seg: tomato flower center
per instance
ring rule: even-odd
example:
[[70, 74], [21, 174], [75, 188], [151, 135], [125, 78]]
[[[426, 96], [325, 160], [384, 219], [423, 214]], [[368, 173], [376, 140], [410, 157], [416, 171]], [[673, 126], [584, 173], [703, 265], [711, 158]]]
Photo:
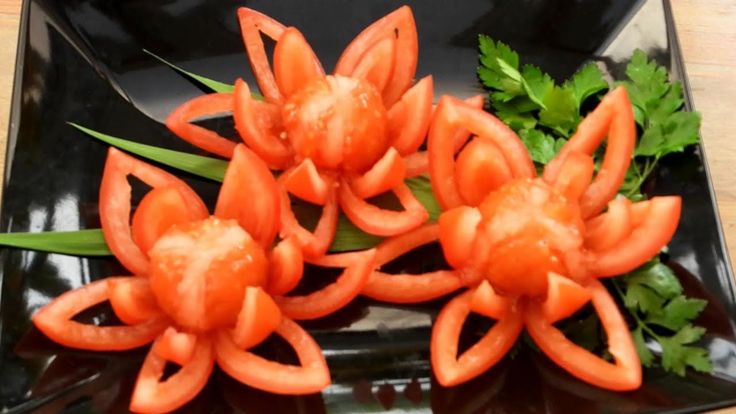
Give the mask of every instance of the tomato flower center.
[[388, 148], [387, 123], [386, 111], [380, 94], [372, 84], [364, 80], [336, 75], [318, 79], [306, 85], [291, 96], [282, 108], [282, 116], [287, 135], [299, 159], [310, 158], [319, 167], [329, 169], [339, 169], [355, 172], [364, 172], [380, 158]]
[[510, 295], [521, 295], [538, 296], [546, 294], [548, 271], [568, 276], [565, 261], [566, 252], [580, 249], [583, 242], [582, 237], [584, 226], [577, 203], [565, 198], [540, 179], [521, 179], [512, 181], [487, 196], [479, 207], [482, 218], [478, 228], [478, 237], [486, 253], [483, 269], [486, 277], [497, 290]]
[[151, 264], [150, 283], [158, 304], [179, 326], [194, 332], [203, 332], [216, 328], [234, 325], [242, 305], [246, 287], [265, 285], [268, 265], [265, 252], [235, 220], [224, 220], [211, 217], [204, 220], [173, 226], [157, 241], [149, 253]]

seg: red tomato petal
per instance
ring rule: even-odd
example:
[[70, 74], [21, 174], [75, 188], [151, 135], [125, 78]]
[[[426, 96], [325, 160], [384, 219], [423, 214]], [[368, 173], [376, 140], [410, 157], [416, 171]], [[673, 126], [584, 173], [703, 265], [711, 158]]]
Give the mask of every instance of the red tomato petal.
[[429, 219], [429, 214], [423, 205], [416, 199], [411, 191], [403, 182], [392, 189], [404, 208], [404, 211], [398, 211], [383, 209], [369, 203], [355, 195], [346, 181], [342, 180], [338, 190], [340, 204], [342, 210], [352, 223], [367, 233], [382, 236], [391, 236], [403, 233], [419, 226]]
[[106, 279], [108, 286], [108, 298], [115, 314], [122, 322], [128, 325], [136, 325], [145, 322], [154, 318], [161, 318], [163, 314], [157, 303], [149, 282], [149, 278], [133, 278], [127, 277], [123, 278], [111, 277]]
[[589, 301], [591, 297], [590, 291], [571, 279], [553, 272], [548, 273], [547, 292], [547, 296], [542, 306], [546, 320], [551, 324], [571, 316]]
[[460, 206], [444, 212], [439, 216], [440, 241], [444, 255], [448, 263], [455, 269], [462, 269], [466, 264], [471, 255], [476, 238], [477, 227], [481, 220], [481, 212], [476, 208], [465, 206]]
[[270, 295], [266, 293], [259, 287], [247, 287], [244, 297], [242, 309], [240, 310], [235, 328], [232, 332], [232, 340], [242, 349], [249, 349], [259, 344], [274, 332], [281, 322], [282, 314], [278, 306]]
[[506, 298], [497, 294], [487, 280], [483, 280], [473, 291], [472, 297], [469, 304], [470, 310], [481, 315], [491, 318], [495, 320], [500, 320], [504, 318], [508, 312], [512, 303]]
[[392, 76], [383, 94], [385, 107], [391, 107], [410, 86], [414, 78], [418, 57], [418, 41], [416, 27], [411, 9], [407, 6], [403, 6], [378, 20], [362, 31], [346, 48], [337, 63], [334, 73], [340, 75], [351, 76], [367, 51], [380, 41], [389, 36], [397, 36], [395, 52], [395, 63]]
[[133, 240], [131, 233], [130, 219], [131, 187], [127, 180], [127, 175], [134, 175], [152, 188], [169, 187], [176, 188], [189, 206], [195, 211], [207, 210], [204, 203], [188, 185], [178, 178], [158, 168], [133, 158], [114, 148], [110, 148], [104, 169], [100, 191], [99, 212], [103, 231], [107, 245], [119, 261], [129, 270], [137, 275], [147, 275], [149, 263], [145, 254]]
[[282, 183], [286, 190], [297, 197], [313, 204], [322, 205], [326, 203], [333, 184], [333, 181], [321, 176], [310, 158], [306, 158], [297, 166], [292, 169], [285, 172]]
[[336, 231], [339, 211], [337, 199], [337, 190], [333, 187], [329, 193], [320, 218], [314, 231], [311, 232], [300, 225], [291, 208], [291, 202], [288, 192], [284, 189], [283, 180], [286, 178], [282, 175], [279, 179], [281, 202], [280, 212], [281, 216], [281, 234], [282, 238], [294, 236], [298, 240], [305, 258], [315, 258], [323, 256], [333, 241]]
[[515, 342], [524, 326], [521, 314], [514, 308], [510, 308], [505, 318], [500, 320], [475, 344], [458, 357], [458, 346], [459, 338], [463, 325], [469, 314], [473, 291], [466, 291], [455, 298], [445, 305], [438, 315], [433, 328], [430, 347], [432, 368], [439, 383], [444, 386], [453, 386], [467, 381], [485, 372], [502, 359]]
[[242, 36], [253, 72], [261, 91], [268, 102], [279, 103], [283, 100], [270, 65], [260, 33], [262, 33], [274, 40], [278, 40], [286, 28], [282, 24], [259, 12], [245, 7], [238, 8], [238, 17]]
[[591, 250], [597, 251], [609, 249], [627, 237], [631, 232], [633, 227], [632, 223], [631, 202], [627, 199], [622, 197], [615, 199], [608, 203], [608, 211], [586, 222], [585, 246]]
[[374, 85], [379, 92], [383, 92], [388, 84], [393, 73], [397, 42], [395, 36], [391, 35], [383, 38], [366, 51], [353, 71], [352, 77], [365, 79]]
[[407, 179], [419, 176], [428, 173], [429, 169], [429, 160], [427, 151], [419, 151], [404, 157], [404, 162], [406, 170], [405, 175]]
[[270, 247], [280, 227], [279, 218], [279, 192], [277, 184], [270, 171], [260, 158], [246, 147], [242, 145], [238, 145], [226, 172], [215, 209], [215, 216], [224, 219], [234, 219], [256, 240], [264, 247]]
[[340, 309], [352, 301], [361, 291], [370, 277], [372, 271], [375, 267], [375, 249], [361, 252], [361, 258], [348, 266], [335, 282], [315, 292], [302, 296], [278, 297], [274, 299], [281, 309], [284, 315], [290, 318], [300, 320], [321, 318]]
[[175, 328], [170, 326], [165, 330], [152, 346], [152, 350], [159, 358], [176, 363], [181, 366], [187, 365], [191, 360], [194, 355], [197, 339], [196, 335], [184, 332], [178, 332]]
[[406, 156], [417, 151], [426, 138], [430, 123], [432, 114], [433, 86], [433, 80], [431, 76], [426, 76], [419, 81], [402, 96], [400, 101], [393, 105], [388, 112], [388, 131], [391, 145], [396, 148], [402, 156]]
[[[109, 299], [108, 279], [102, 279], [64, 293], [43, 307], [33, 315], [32, 320], [35, 326], [55, 342], [68, 347], [88, 350], [103, 351], [126, 350], [142, 346], [152, 341], [167, 327], [168, 323], [165, 318], [154, 318], [143, 323], [131, 326], [99, 326], [81, 323], [71, 320], [74, 316]], [[121, 284], [130, 277], [119, 277]]]
[[588, 187], [591, 182], [594, 169], [594, 162], [592, 156], [576, 151], [572, 151], [566, 157], [562, 164], [560, 171], [552, 185], [554, 189], [571, 201], [578, 201]]
[[283, 295], [294, 289], [299, 283], [303, 274], [304, 265], [302, 251], [296, 236], [292, 236], [279, 242], [271, 252], [270, 257], [269, 278], [267, 292], [273, 295]]
[[397, 150], [391, 146], [382, 158], [376, 162], [370, 170], [350, 182], [350, 185], [355, 195], [361, 198], [369, 198], [381, 194], [390, 190], [403, 182], [406, 172], [404, 162]]
[[620, 275], [635, 269], [649, 260], [668, 244], [677, 229], [681, 211], [681, 199], [677, 196], [664, 196], [653, 198], [645, 202], [650, 204], [646, 217], [641, 224], [635, 226], [629, 235], [610, 248], [605, 250], [592, 252], [588, 260], [591, 271], [599, 277], [606, 277]]
[[252, 98], [248, 85], [239, 78], [235, 83], [234, 97], [233, 116], [236, 128], [245, 143], [269, 165], [276, 169], [282, 169], [288, 166], [292, 160], [292, 151], [287, 142], [274, 134], [281, 134], [283, 130], [280, 111], [277, 105], [257, 101]]
[[228, 375], [245, 384], [258, 389], [277, 394], [294, 395], [311, 394], [322, 390], [330, 384], [330, 377], [328, 368], [319, 346], [310, 335], [295, 323], [287, 318], [283, 318], [276, 332], [291, 345], [298, 357], [301, 366], [289, 365], [267, 360], [250, 352], [241, 350], [237, 347], [228, 333], [224, 331], [219, 332], [216, 338], [216, 356], [218, 364]]
[[191, 123], [191, 121], [204, 116], [233, 112], [233, 95], [229, 93], [213, 93], [191, 99], [174, 110], [166, 119], [166, 126], [179, 137], [197, 147], [226, 158], [231, 158], [235, 147], [236, 143], [221, 136], [215, 132]]
[[480, 204], [489, 193], [499, 188], [513, 178], [511, 170], [505, 158], [496, 145], [489, 140], [479, 139], [474, 139], [461, 150], [455, 164], [455, 175], [458, 186], [459, 193], [467, 205], [476, 206]]
[[177, 372], [164, 381], [160, 381], [165, 369], [167, 361], [158, 356], [152, 349], [148, 354], [139, 373], [131, 399], [130, 410], [134, 412], [149, 413], [161, 413], [173, 411], [190, 401], [204, 388], [212, 372], [214, 365], [213, 344], [210, 338], [200, 335], [196, 340], [196, 344], [190, 361]]
[[637, 389], [641, 385], [642, 375], [641, 363], [639, 359], [628, 327], [614, 301], [603, 285], [597, 281], [593, 281], [588, 287], [594, 307], [608, 338], [609, 353], [613, 356], [615, 363], [609, 362], [570, 341], [565, 335], [545, 319], [542, 303], [531, 304], [525, 313], [525, 321], [528, 332], [542, 351], [558, 365], [579, 379], [602, 388], [618, 391], [625, 391]]
[[279, 38], [274, 49], [273, 62], [275, 79], [280, 91], [285, 98], [287, 98], [313, 80], [324, 77], [325, 74], [321, 64], [309, 44], [303, 36], [300, 31], [293, 27], [290, 27], [285, 29]]
[[411, 274], [389, 274], [377, 271], [372, 273], [361, 294], [383, 302], [405, 304], [426, 302], [446, 295], [462, 287], [462, 280], [455, 271], [441, 270], [417, 275]]

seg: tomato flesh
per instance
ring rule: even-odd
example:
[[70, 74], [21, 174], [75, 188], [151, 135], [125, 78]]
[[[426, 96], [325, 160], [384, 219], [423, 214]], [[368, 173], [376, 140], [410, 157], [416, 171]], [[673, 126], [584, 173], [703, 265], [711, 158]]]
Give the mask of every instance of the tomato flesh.
[[309, 83], [289, 97], [282, 110], [282, 115], [288, 138], [292, 145], [299, 159], [311, 158], [317, 167], [358, 172], [364, 172], [378, 160], [388, 148], [387, 115], [380, 94], [374, 86], [366, 80], [335, 75], [315, 80]]
[[568, 251], [579, 249], [582, 244], [583, 223], [577, 204], [572, 203], [541, 180], [537, 179], [517, 179], [505, 185], [497, 191], [488, 195], [479, 207], [482, 218], [477, 230], [486, 242], [484, 250], [486, 259], [483, 263], [481, 270], [493, 287], [503, 294], [538, 296], [546, 294], [548, 273], [568, 274], [563, 262], [563, 254]]
[[233, 326], [242, 307], [245, 290], [248, 286], [263, 286], [266, 281], [268, 265], [264, 250], [233, 220], [225, 220], [212, 217], [205, 220], [174, 226], [159, 239], [150, 252], [151, 264], [150, 281], [153, 292], [160, 307], [180, 326], [194, 332], [203, 332], [218, 327]]

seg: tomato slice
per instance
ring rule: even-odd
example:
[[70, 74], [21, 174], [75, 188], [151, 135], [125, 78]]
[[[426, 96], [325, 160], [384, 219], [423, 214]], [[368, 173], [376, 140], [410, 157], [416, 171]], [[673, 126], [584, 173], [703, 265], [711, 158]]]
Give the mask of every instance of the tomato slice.
[[224, 219], [234, 219], [256, 240], [264, 247], [270, 247], [279, 229], [279, 190], [276, 182], [268, 168], [258, 156], [242, 145], [238, 145], [226, 172], [224, 180], [216, 203], [215, 216]]
[[354, 194], [361, 198], [369, 198], [381, 194], [390, 190], [403, 182], [406, 172], [404, 162], [396, 148], [390, 147], [383, 157], [370, 168], [367, 172], [351, 181], [350, 185]]
[[131, 157], [116, 149], [111, 147], [108, 152], [100, 189], [99, 206], [100, 219], [106, 243], [117, 259], [129, 270], [137, 275], [146, 275], [149, 267], [148, 259], [145, 254], [134, 241], [131, 234], [130, 213], [131, 187], [127, 180], [127, 175], [132, 175], [138, 178], [153, 188], [166, 187], [176, 188], [192, 211], [206, 211], [206, 206], [193, 190], [181, 180], [163, 170]]
[[286, 29], [282, 24], [267, 16], [261, 13], [246, 7], [242, 7], [238, 9], [238, 17], [242, 36], [253, 72], [255, 76], [260, 89], [267, 101], [274, 103], [281, 103], [283, 98], [277, 84], [266, 53], [264, 44], [260, 34], [262, 33], [274, 40], [278, 40]]
[[636, 139], [636, 133], [632, 107], [625, 88], [621, 86], [610, 92], [606, 95], [596, 109], [585, 118], [579, 125], [576, 131], [554, 159], [545, 168], [544, 177], [547, 182], [553, 182], [559, 173], [563, 162], [570, 152], [577, 151], [587, 154], [591, 156], [601, 143], [607, 137], [606, 150], [603, 162], [595, 178], [580, 199], [581, 210], [584, 218], [589, 218], [601, 211], [608, 201], [614, 197], [624, 180], [626, 171], [631, 161]]
[[295, 236], [291, 236], [278, 243], [270, 253], [270, 257], [269, 278], [267, 288], [268, 293], [274, 295], [283, 295], [294, 289], [299, 283], [303, 274], [304, 265], [302, 252], [298, 240]]
[[283, 188], [284, 178], [283, 175], [279, 177], [281, 200], [280, 212], [281, 216], [281, 237], [289, 237], [293, 236], [298, 240], [305, 258], [314, 258], [323, 256], [334, 239], [336, 231], [339, 211], [337, 199], [337, 190], [333, 187], [329, 193], [316, 227], [312, 233], [300, 225], [291, 208], [291, 202], [288, 192]]
[[506, 298], [497, 294], [487, 280], [483, 280], [473, 291], [469, 306], [471, 311], [496, 320], [502, 320], [506, 315], [512, 303]]
[[375, 265], [375, 249], [361, 251], [361, 259], [354, 262], [344, 270], [335, 282], [315, 292], [302, 296], [276, 297], [275, 300], [286, 317], [299, 320], [314, 319], [328, 315], [340, 309], [352, 301], [361, 291], [368, 280]]
[[440, 230], [439, 236], [444, 255], [448, 263], [455, 269], [462, 269], [467, 263], [472, 254], [477, 232], [477, 227], [482, 218], [480, 211], [476, 208], [467, 206], [460, 206], [444, 212], [440, 216], [438, 221]]
[[143, 323], [150, 320], [162, 317], [163, 313], [157, 303], [149, 282], [147, 278], [126, 278], [111, 277], [106, 279], [108, 286], [108, 298], [115, 314], [122, 322], [128, 325], [135, 325]]
[[632, 222], [631, 203], [627, 198], [621, 197], [613, 200], [608, 203], [608, 211], [586, 222], [585, 246], [589, 249], [596, 251], [609, 249], [627, 237], [632, 231]]
[[473, 295], [473, 291], [466, 291], [453, 299], [440, 311], [432, 330], [430, 349], [433, 371], [439, 383], [444, 386], [453, 386], [467, 381], [485, 372], [502, 359], [516, 341], [523, 327], [523, 319], [517, 309], [512, 307], [506, 312], [506, 316], [495, 324], [479, 341], [458, 357], [458, 347], [459, 337], [464, 323], [470, 312], [470, 305]]
[[242, 349], [249, 349], [259, 344], [274, 332], [281, 322], [282, 314], [278, 306], [271, 297], [259, 287], [247, 287], [244, 297], [242, 309], [239, 313], [236, 325], [232, 333], [232, 340]]
[[419, 226], [429, 219], [429, 214], [426, 209], [415, 197], [409, 188], [403, 182], [391, 189], [405, 210], [397, 211], [383, 209], [369, 203], [355, 195], [346, 181], [342, 179], [338, 191], [340, 204], [342, 210], [352, 223], [367, 233], [382, 236], [391, 236], [403, 233]]
[[448, 97], [442, 97], [438, 106], [430, 128], [428, 141], [429, 161], [429, 170], [433, 191], [443, 209], [448, 209], [465, 204], [459, 192], [455, 175], [454, 140], [455, 135], [461, 128], [467, 130], [483, 139], [489, 139], [496, 145], [503, 155], [512, 171], [514, 178], [523, 178], [534, 177], [536, 173], [531, 159], [524, 145], [515, 133], [502, 122], [490, 114], [472, 107], [462, 102]]
[[301, 395], [319, 392], [330, 384], [330, 376], [328, 368], [319, 346], [310, 335], [295, 323], [284, 317], [275, 332], [290, 344], [296, 353], [301, 366], [289, 365], [267, 360], [250, 352], [239, 349], [227, 331], [220, 331], [216, 337], [215, 349], [218, 364], [228, 375], [245, 384], [258, 389], [277, 394], [294, 395]]
[[196, 335], [184, 332], [178, 332], [174, 327], [169, 326], [154, 343], [151, 350], [160, 358], [173, 362], [181, 366], [187, 365], [191, 360], [194, 355], [197, 339]]
[[174, 187], [158, 187], [148, 192], [143, 198], [133, 214], [132, 225], [132, 235], [133, 239], [143, 252], [147, 253], [161, 236], [171, 227], [176, 224], [180, 224], [204, 219], [208, 217], [209, 213], [203, 204], [188, 205], [178, 189]]
[[433, 80], [431, 75], [423, 78], [408, 90], [397, 103], [392, 106], [388, 112], [388, 131], [391, 145], [397, 149], [402, 156], [406, 156], [417, 151], [426, 137], [432, 116]]
[[404, 162], [406, 171], [405, 174], [406, 179], [416, 177], [422, 175], [427, 174], [429, 170], [429, 160], [427, 151], [419, 151], [404, 157]]
[[318, 205], [324, 205], [326, 204], [334, 180], [321, 176], [310, 158], [305, 158], [299, 165], [284, 173], [283, 185], [288, 192], [305, 201]]
[[161, 381], [167, 361], [156, 354], [153, 348], [148, 354], [139, 373], [131, 399], [130, 410], [134, 412], [149, 413], [161, 413], [173, 411], [190, 401], [204, 388], [213, 370], [214, 364], [213, 345], [211, 339], [205, 336], [198, 336], [190, 361], [177, 372], [165, 380]]
[[283, 125], [279, 106], [271, 103], [260, 102], [253, 99], [249, 87], [241, 78], [235, 81], [233, 116], [236, 128], [245, 143], [269, 165], [276, 169], [286, 168], [292, 162], [292, 151], [286, 142], [280, 137], [283, 132]]
[[481, 139], [474, 139], [461, 150], [455, 164], [455, 175], [457, 182], [457, 187], [460, 195], [467, 205], [476, 206], [480, 204], [489, 193], [499, 188], [514, 177], [504, 156], [495, 144], [489, 140]]
[[543, 307], [540, 303], [530, 304], [525, 313], [525, 322], [528, 332], [542, 351], [558, 365], [579, 379], [602, 388], [618, 391], [625, 391], [637, 389], [641, 385], [642, 377], [641, 363], [639, 359], [628, 327], [613, 299], [601, 283], [593, 280], [588, 287], [593, 305], [607, 335], [608, 349], [615, 362], [611, 363], [581, 347], [566, 338], [563, 333], [546, 320]]
[[642, 223], [633, 228], [629, 235], [610, 248], [600, 251], [591, 252], [588, 260], [591, 271], [599, 277], [606, 277], [619, 275], [633, 270], [646, 262], [659, 252], [672, 238], [677, 228], [681, 211], [681, 199], [677, 196], [663, 196], [653, 198], [642, 203], [650, 204], [645, 218]]
[[[166, 319], [161, 317], [152, 319], [145, 322], [131, 326], [99, 326], [81, 323], [71, 320], [74, 316], [89, 308], [104, 302], [109, 299], [108, 279], [102, 279], [88, 284], [76, 289], [66, 292], [41, 308], [32, 318], [34, 325], [53, 341], [68, 347], [87, 350], [106, 351], [127, 350], [142, 346], [152, 341], [167, 327], [168, 323]], [[126, 281], [130, 277], [118, 277], [120, 283], [131, 283]]]
[[551, 272], [548, 274], [547, 291], [547, 296], [542, 306], [546, 320], [551, 324], [571, 316], [590, 300], [591, 294], [589, 290], [567, 277]]
[[166, 119], [166, 126], [179, 137], [197, 147], [226, 158], [231, 158], [235, 147], [236, 143], [221, 136], [215, 132], [191, 123], [194, 119], [205, 116], [233, 112], [233, 95], [229, 93], [213, 93], [191, 99], [174, 110]]
[[387, 36], [376, 43], [366, 51], [353, 71], [352, 76], [358, 78], [362, 78], [373, 84], [379, 92], [383, 92], [388, 84], [394, 69], [396, 52], [396, 40], [395, 36]]
[[284, 30], [276, 44], [273, 56], [273, 61], [275, 80], [283, 96], [287, 98], [295, 92], [313, 80], [324, 77], [325, 74], [321, 64], [310, 46], [300, 31], [293, 27], [289, 27]]
[[591, 182], [594, 169], [594, 162], [592, 156], [576, 151], [572, 151], [567, 156], [563, 162], [560, 171], [552, 185], [554, 189], [571, 201], [578, 201], [587, 189]]
[[348, 45], [339, 59], [334, 72], [338, 75], [351, 76], [367, 52], [377, 43], [387, 37], [396, 36], [395, 62], [391, 78], [383, 93], [383, 100], [386, 107], [391, 107], [411, 85], [415, 75], [418, 58], [418, 39], [413, 15], [410, 7], [403, 6], [378, 20], [365, 29]]
[[[454, 152], [456, 153], [460, 151], [471, 136], [471, 132], [464, 129], [459, 129], [455, 134], [452, 140], [454, 143]], [[476, 95], [461, 101], [470, 107], [482, 110], [485, 102], [484, 95]], [[458, 99], [453, 97], [449, 97], [449, 98], [460, 101]]]
[[361, 293], [364, 296], [384, 302], [401, 304], [420, 303], [436, 299], [455, 291], [463, 286], [463, 282], [456, 271], [442, 270], [420, 274], [389, 274], [378, 271], [373, 272]]

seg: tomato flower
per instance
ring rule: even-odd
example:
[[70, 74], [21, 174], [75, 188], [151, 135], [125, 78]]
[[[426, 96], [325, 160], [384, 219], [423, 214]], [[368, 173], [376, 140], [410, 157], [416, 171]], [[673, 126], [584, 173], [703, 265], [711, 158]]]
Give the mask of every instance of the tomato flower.
[[[120, 262], [138, 276], [101, 279], [65, 293], [40, 309], [32, 318], [36, 327], [55, 342], [74, 348], [103, 351], [127, 350], [154, 342], [138, 375], [130, 407], [135, 412], [164, 412], [174, 410], [195, 397], [207, 382], [215, 362], [232, 377], [252, 387], [279, 394], [304, 394], [318, 392], [330, 383], [330, 375], [320, 347], [294, 320], [317, 318], [331, 313], [345, 305], [357, 295], [367, 280], [373, 267], [374, 250], [369, 250], [349, 265], [335, 282], [320, 290], [304, 296], [283, 296], [299, 284], [303, 270], [302, 252], [295, 237], [285, 238], [272, 247], [280, 226], [279, 215], [280, 199], [277, 183], [265, 163], [243, 145], [237, 145], [234, 150], [212, 217], [196, 193], [181, 180], [160, 169], [137, 160], [113, 148], [109, 150], [100, 191], [100, 216], [106, 241]], [[294, 348], [301, 366], [287, 365], [265, 359], [249, 351], [275, 332]], [[99, 326], [73, 321], [74, 316], [102, 302], [109, 302], [122, 326]], [[130, 219], [131, 189], [127, 175], [135, 176], [152, 188], [143, 198]], [[181, 368], [162, 382], [165, 367], [171, 362]]]
[[[635, 204], [624, 198], [615, 198], [631, 160], [635, 139], [635, 128], [631, 104], [623, 87], [610, 92], [581, 124], [556, 157], [545, 168], [542, 177], [536, 177], [535, 167], [521, 140], [507, 126], [493, 116], [448, 96], [441, 98], [428, 137], [429, 169], [433, 191], [444, 210], [437, 222], [387, 240], [377, 247], [376, 263], [380, 266], [419, 246], [439, 240], [446, 260], [453, 269], [417, 275], [389, 275], [376, 270], [361, 294], [392, 303], [412, 303], [434, 299], [466, 286], [468, 290], [451, 300], [436, 318], [431, 341], [431, 361], [439, 383], [450, 387], [478, 376], [499, 361], [514, 343], [524, 327], [543, 352], [572, 375], [597, 386], [615, 390], [633, 390], [641, 384], [641, 366], [629, 330], [617, 306], [599, 279], [626, 273], [645, 263], [670, 241], [679, 221], [681, 202], [678, 196], [659, 196]], [[597, 356], [568, 340], [553, 324], [570, 316], [591, 301], [607, 334], [612, 363]], [[461, 355], [457, 355], [460, 330], [471, 311], [498, 321], [480, 341]], [[464, 145], [456, 158], [454, 135], [459, 130], [470, 130], [475, 138]], [[355, 253], [329, 256], [316, 262], [326, 266], [343, 266]], [[607, 136], [604, 160], [594, 177], [593, 153]]]
[[[414, 83], [418, 54], [418, 39], [411, 8], [404, 6], [380, 19], [365, 29], [347, 46], [331, 75], [326, 75], [322, 65], [301, 33], [251, 9], [241, 8], [238, 12], [243, 38], [254, 74], [265, 101], [254, 100], [248, 84], [238, 79], [233, 94], [213, 94], [195, 98], [175, 110], [167, 120], [168, 127], [180, 137], [197, 146], [225, 157], [231, 157], [235, 143], [189, 122], [197, 116], [232, 111], [236, 128], [244, 142], [272, 168], [284, 172], [280, 175], [282, 235], [297, 237], [307, 257], [316, 258], [324, 254], [333, 240], [340, 210], [358, 227], [367, 233], [383, 236], [398, 235], [417, 227], [428, 219], [428, 212], [403, 182], [406, 178], [427, 172], [427, 153], [418, 151], [426, 136], [433, 111], [433, 81], [430, 75]], [[290, 195], [322, 207], [323, 211], [315, 230], [310, 232], [299, 224], [291, 208]], [[382, 209], [366, 201], [370, 197], [392, 191], [403, 207], [404, 211]], [[273, 56], [273, 71], [265, 51], [261, 33], [276, 41]], [[475, 97], [470, 103], [482, 106], [482, 98]]]

